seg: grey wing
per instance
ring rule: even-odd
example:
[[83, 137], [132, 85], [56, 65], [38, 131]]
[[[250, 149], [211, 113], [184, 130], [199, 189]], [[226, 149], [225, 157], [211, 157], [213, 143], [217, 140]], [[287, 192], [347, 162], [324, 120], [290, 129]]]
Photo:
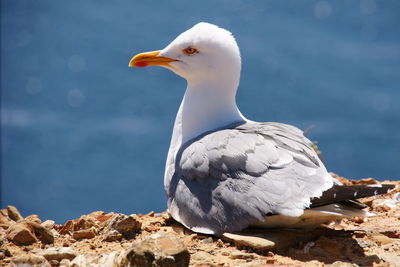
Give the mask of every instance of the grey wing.
[[269, 213], [293, 216], [300, 216], [305, 208], [309, 206], [311, 198], [318, 197], [333, 184], [333, 180], [310, 145], [310, 141], [304, 137], [301, 131], [293, 126], [277, 123], [247, 123], [231, 129], [225, 129], [206, 134], [184, 146], [177, 155], [175, 163], [175, 172], [172, 177], [167, 191], [169, 208], [173, 217], [194, 231], [211, 234], [220, 234], [240, 230], [255, 222], [260, 221]]

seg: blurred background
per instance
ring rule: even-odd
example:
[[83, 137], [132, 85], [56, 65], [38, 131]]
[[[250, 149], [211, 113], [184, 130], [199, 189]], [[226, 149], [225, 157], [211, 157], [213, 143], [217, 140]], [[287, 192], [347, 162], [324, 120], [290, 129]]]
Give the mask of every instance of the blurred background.
[[239, 107], [245, 116], [257, 121], [277, 121], [292, 124], [304, 129], [313, 126], [308, 138], [317, 141], [329, 170], [349, 178], [400, 179], [400, 4], [399, 0], [321, 1], [241, 1], [237, 0], [213, 1], [135, 1], [129, 0], [109, 1], [1, 0], [1, 207], [16, 205], [24, 216], [37, 213], [42, 219], [54, 219], [58, 224], [96, 210], [121, 212], [129, 214], [166, 210], [166, 201], [163, 185], [164, 166], [175, 116], [186, 86], [185, 81], [167, 70], [157, 67], [134, 69], [126, 67], [132, 56], [139, 52], [162, 49], [180, 33], [200, 21], [207, 21], [228, 29], [235, 35], [242, 53], [243, 62], [242, 77], [237, 99]]

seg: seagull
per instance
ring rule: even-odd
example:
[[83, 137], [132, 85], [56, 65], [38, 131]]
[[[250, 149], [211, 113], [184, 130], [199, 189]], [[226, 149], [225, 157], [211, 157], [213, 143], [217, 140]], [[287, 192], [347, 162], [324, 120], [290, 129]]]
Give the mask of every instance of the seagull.
[[304, 136], [304, 132], [293, 126], [276, 122], [256, 122], [245, 118], [239, 110], [236, 103], [236, 95], [239, 84], [241, 68], [241, 57], [239, 48], [231, 32], [210, 23], [201, 22], [181, 34], [162, 50], [137, 54], [129, 62], [129, 67], [143, 67], [155, 65], [168, 69], [187, 80], [187, 87], [176, 117], [166, 163], [164, 182], [164, 187], [167, 195], [169, 212], [174, 219], [195, 232], [220, 236], [224, 233], [240, 231], [250, 226], [264, 227], [301, 228], [314, 227], [323, 223], [342, 218], [357, 216], [368, 216], [372, 214], [363, 210], [366, 206], [354, 199], [388, 192], [392, 185], [367, 186], [344, 186], [330, 175], [313, 148], [311, 141]]

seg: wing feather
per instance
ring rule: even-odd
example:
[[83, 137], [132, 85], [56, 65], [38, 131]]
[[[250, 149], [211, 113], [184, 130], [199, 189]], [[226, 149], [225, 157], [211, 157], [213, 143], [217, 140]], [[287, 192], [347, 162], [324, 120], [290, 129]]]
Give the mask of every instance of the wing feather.
[[274, 213], [291, 216], [298, 216], [302, 214], [304, 209], [310, 205], [310, 199], [319, 196], [333, 185], [333, 179], [327, 172], [314, 150], [310, 146], [311, 142], [305, 138], [300, 130], [292, 126], [278, 123], [253, 123], [249, 122], [233, 128], [223, 129], [205, 134], [183, 146], [176, 156], [175, 171], [172, 177], [168, 192], [169, 208], [172, 215], [189, 228], [203, 233], [220, 234], [227, 231], [235, 231], [240, 230], [263, 219], [268, 213]]

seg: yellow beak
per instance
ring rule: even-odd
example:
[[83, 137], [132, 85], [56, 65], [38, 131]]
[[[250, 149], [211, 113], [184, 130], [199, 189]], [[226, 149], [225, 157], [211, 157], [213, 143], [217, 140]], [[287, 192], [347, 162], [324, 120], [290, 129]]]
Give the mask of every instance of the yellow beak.
[[158, 56], [160, 53], [160, 51], [154, 51], [150, 52], [147, 52], [138, 54], [131, 59], [128, 66], [131, 67], [144, 67], [153, 65], [166, 66], [171, 62], [178, 61], [178, 60], [166, 57]]

